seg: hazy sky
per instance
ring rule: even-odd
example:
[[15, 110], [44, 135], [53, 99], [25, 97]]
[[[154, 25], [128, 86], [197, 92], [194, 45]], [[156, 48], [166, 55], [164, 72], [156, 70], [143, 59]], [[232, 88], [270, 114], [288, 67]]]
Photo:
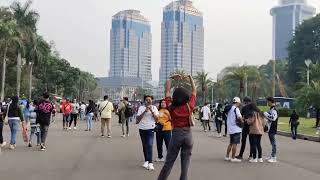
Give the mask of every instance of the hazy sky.
[[[33, 0], [33, 6], [40, 14], [40, 21], [38, 25], [39, 33], [44, 36], [47, 41], [53, 40], [56, 44], [56, 47], [62, 57], [66, 58], [73, 65], [90, 72], [100, 77], [107, 75], [109, 68], [109, 45], [111, 22], [111, 17], [119, 11], [127, 9], [136, 9], [141, 11], [151, 22], [153, 41], [152, 61], [153, 79], [158, 80], [159, 76], [160, 60], [162, 8], [173, 0]], [[278, 0], [193, 0], [195, 7], [204, 12], [205, 43], [205, 70], [210, 73], [211, 77], [216, 78], [217, 73], [226, 66], [234, 64], [244, 63], [257, 65], [265, 63], [271, 58], [272, 50], [272, 18], [269, 12], [271, 8], [277, 4]], [[309, 0], [309, 3], [315, 6], [319, 12], [320, 6], [320, 0]], [[6, 5], [11, 4], [14, 0], [0, 0], [0, 5]]]

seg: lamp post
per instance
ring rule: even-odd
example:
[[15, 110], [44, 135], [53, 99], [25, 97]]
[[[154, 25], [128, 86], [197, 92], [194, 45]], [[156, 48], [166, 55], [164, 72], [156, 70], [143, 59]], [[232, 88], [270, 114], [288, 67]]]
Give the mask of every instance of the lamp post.
[[307, 59], [306, 61], [305, 59], [305, 63], [307, 67], [307, 85], [310, 86], [310, 64], [312, 64], [312, 61], [309, 59]]

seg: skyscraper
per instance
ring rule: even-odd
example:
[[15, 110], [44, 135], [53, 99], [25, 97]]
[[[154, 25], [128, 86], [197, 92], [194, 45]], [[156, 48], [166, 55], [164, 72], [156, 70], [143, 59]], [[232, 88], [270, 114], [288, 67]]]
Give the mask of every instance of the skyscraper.
[[279, 5], [271, 9], [271, 14], [273, 17], [273, 55], [273, 59], [278, 60], [285, 59], [288, 57], [288, 53], [287, 49], [290, 41], [293, 38], [296, 27], [301, 24], [304, 20], [308, 19], [314, 16], [316, 12], [315, 8], [307, 4], [307, 0], [280, 0]]
[[113, 16], [112, 21], [112, 28], [110, 34], [110, 66], [109, 77], [136, 77], [140, 78], [144, 81], [148, 81], [152, 80], [151, 69], [151, 48], [152, 42], [151, 29], [149, 21], [144, 17], [140, 13], [140, 11], [134, 10], [126, 10], [118, 13]]
[[170, 75], [170, 74], [176, 70], [183, 70], [187, 73], [195, 76], [197, 72], [203, 71], [204, 67], [204, 39], [203, 16], [201, 12], [194, 7], [192, 1], [188, 0], [178, 0], [171, 3], [164, 8], [163, 17], [161, 39], [161, 56], [160, 79], [160, 86], [164, 86], [163, 85]]

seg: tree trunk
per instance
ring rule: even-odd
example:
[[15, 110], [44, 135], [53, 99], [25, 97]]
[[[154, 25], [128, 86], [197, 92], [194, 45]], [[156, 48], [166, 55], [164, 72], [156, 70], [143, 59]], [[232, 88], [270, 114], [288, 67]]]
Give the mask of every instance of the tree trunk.
[[244, 97], [248, 96], [248, 77], [249, 76], [245, 75], [244, 82]]
[[20, 51], [18, 51], [17, 64], [17, 88], [16, 86], [17, 94], [15, 94], [19, 97], [20, 96], [20, 92], [21, 78], [21, 68], [22, 62], [21, 55]]
[[4, 53], [3, 61], [2, 72], [2, 77], [1, 92], [1, 102], [3, 102], [4, 98], [5, 85], [6, 73], [6, 56], [8, 47], [6, 47]]
[[30, 65], [29, 80], [29, 100], [32, 100], [32, 81], [33, 67], [33, 61]]
[[242, 101], [244, 97], [243, 98], [244, 94], [243, 91], [244, 93], [244, 81], [242, 80], [240, 80], [240, 84], [239, 95]]

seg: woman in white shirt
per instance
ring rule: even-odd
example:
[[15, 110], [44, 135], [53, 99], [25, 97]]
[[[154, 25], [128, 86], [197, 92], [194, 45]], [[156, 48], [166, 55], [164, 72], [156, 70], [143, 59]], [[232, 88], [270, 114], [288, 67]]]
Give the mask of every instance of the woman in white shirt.
[[144, 99], [145, 104], [139, 107], [139, 109], [137, 115], [137, 123], [139, 127], [139, 131], [143, 147], [145, 162], [143, 165], [143, 167], [149, 170], [154, 170], [154, 167], [152, 162], [153, 146], [154, 132], [155, 124], [158, 120], [159, 113], [157, 107], [156, 107], [152, 105], [153, 97], [151, 96], [145, 96]]

